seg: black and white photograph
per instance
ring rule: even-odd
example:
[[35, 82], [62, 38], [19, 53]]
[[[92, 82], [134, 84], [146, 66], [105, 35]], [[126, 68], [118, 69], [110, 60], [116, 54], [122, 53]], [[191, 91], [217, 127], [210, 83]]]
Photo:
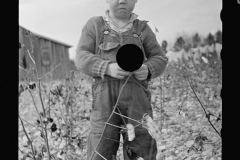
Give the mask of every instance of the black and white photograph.
[[[222, 34], [223, 30], [222, 15], [223, 4], [221, 0], [183, 0], [179, 1], [169, 0], [19, 0], [19, 23], [18, 112], [18, 160], [25, 160], [222, 160]], [[240, 2], [236, 0], [236, 5], [240, 6]]]

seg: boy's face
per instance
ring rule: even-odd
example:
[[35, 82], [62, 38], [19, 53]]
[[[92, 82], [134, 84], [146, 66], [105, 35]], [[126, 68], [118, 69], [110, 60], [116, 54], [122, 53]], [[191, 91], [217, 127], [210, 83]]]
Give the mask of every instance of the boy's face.
[[117, 18], [122, 19], [124, 19], [129, 18], [129, 17], [133, 10], [135, 6], [135, 3], [137, 3], [137, 0], [106, 0], [106, 1], [109, 5], [110, 12]]

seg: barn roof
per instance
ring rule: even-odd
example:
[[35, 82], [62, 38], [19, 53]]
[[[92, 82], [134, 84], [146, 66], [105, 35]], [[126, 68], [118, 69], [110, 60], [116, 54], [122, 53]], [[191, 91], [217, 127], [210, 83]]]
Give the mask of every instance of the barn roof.
[[[73, 47], [72, 46], [68, 44], [61, 42], [57, 40], [55, 40], [51, 38], [38, 34], [31, 31], [34, 35], [39, 36], [41, 38], [54, 42], [65, 46], [69, 48]], [[26, 29], [26, 28], [19, 25], [19, 27], [23, 28], [23, 29], [27, 30], [29, 29]], [[30, 31], [31, 30], [29, 30], [29, 31]]]

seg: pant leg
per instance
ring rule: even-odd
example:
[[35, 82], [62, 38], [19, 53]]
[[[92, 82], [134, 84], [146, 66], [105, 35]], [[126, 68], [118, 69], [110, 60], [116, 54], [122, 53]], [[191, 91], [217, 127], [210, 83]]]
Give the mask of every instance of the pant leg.
[[[118, 86], [116, 86], [117, 82], [115, 81], [108, 81], [100, 83], [93, 87], [93, 111], [91, 117], [90, 116], [91, 129], [90, 133], [88, 137], [87, 148], [87, 160], [104, 160], [97, 153], [93, 153], [95, 152], [95, 150], [107, 159], [111, 159], [112, 155], [116, 155], [116, 153], [119, 147], [119, 143], [116, 141], [120, 141], [120, 129], [116, 127], [110, 125], [106, 125], [106, 128], [103, 134], [104, 135], [99, 143], [100, 138], [104, 128], [105, 123], [108, 119], [111, 114], [111, 113], [116, 102], [118, 90]], [[118, 126], [122, 123], [122, 119], [119, 115], [113, 114], [109, 122], [110, 123]], [[99, 144], [97, 150], [96, 149], [98, 142]], [[108, 140], [111, 139], [113, 140]]]
[[[137, 156], [141, 157], [145, 160], [156, 160], [157, 148], [156, 140], [152, 138], [147, 129], [143, 128], [141, 124], [139, 126], [135, 128], [135, 137], [133, 141], [128, 141], [128, 139], [126, 133], [123, 134], [124, 140], [124, 146], [123, 150], [124, 154], [124, 159], [127, 160], [134, 160]], [[126, 114], [127, 112], [126, 116], [139, 121], [146, 112], [152, 119], [153, 117], [151, 105], [151, 94], [149, 90], [148, 90], [144, 87], [142, 87], [134, 82], [129, 82], [127, 86], [128, 94], [129, 98], [128, 99], [129, 101], [125, 104], [128, 104]], [[138, 123], [134, 121], [128, 119], [126, 123], [131, 123], [135, 127]]]

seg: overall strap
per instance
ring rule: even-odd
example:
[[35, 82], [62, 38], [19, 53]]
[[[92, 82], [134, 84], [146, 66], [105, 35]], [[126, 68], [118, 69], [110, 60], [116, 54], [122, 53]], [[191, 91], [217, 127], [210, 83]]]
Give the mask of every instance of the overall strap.
[[102, 27], [101, 25], [101, 30], [100, 30], [102, 34], [109, 34], [110, 33], [110, 29], [108, 25], [102, 16], [101, 17], [101, 21]]
[[139, 39], [141, 46], [141, 48], [144, 54], [144, 61], [145, 61], [147, 60], [145, 52], [143, 47], [142, 38], [142, 33], [144, 30], [148, 21], [141, 21], [138, 19], [137, 18], [134, 22], [132, 32], [133, 36]]
[[132, 33], [135, 34], [136, 34], [141, 37], [141, 35], [146, 26], [146, 25], [148, 21], [141, 21], [138, 19], [137, 19], [134, 21]]
[[95, 46], [99, 46], [102, 42], [104, 35], [108, 35], [110, 32], [110, 28], [108, 26], [108, 24], [107, 24], [102, 16], [98, 17], [100, 18], [100, 27], [99, 25], [101, 35], [97, 45]]

